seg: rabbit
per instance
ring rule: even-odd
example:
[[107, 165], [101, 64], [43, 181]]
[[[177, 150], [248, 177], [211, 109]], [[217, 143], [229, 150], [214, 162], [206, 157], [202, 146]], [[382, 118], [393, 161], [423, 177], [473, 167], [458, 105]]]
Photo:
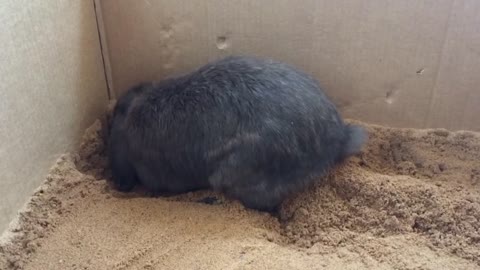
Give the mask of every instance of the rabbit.
[[131, 191], [138, 182], [151, 191], [180, 193], [209, 188], [222, 192], [228, 197], [239, 200], [245, 207], [262, 211], [275, 211], [286, 198], [305, 189], [331, 168], [350, 156], [359, 153], [367, 138], [366, 132], [361, 126], [345, 124], [335, 106], [321, 89], [317, 81], [310, 76], [292, 66], [275, 60], [246, 56], [230, 56], [211, 62], [190, 73], [156, 82], [142, 83], [131, 88], [118, 100], [113, 113], [108, 152], [114, 185], [120, 191]]

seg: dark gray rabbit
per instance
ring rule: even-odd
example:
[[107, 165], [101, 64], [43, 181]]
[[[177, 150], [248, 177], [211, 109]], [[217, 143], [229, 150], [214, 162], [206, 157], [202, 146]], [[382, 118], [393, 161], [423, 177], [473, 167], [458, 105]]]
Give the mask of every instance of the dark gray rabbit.
[[242, 56], [231, 56], [204, 66], [189, 74], [155, 83], [144, 83], [132, 88], [118, 100], [114, 110], [109, 143], [109, 156], [114, 184], [120, 191], [130, 191], [139, 182], [151, 191], [180, 193], [205, 188], [213, 188], [241, 201], [246, 207], [271, 212], [288, 196], [303, 189], [337, 163], [359, 151], [367, 136], [364, 130], [357, 126], [345, 124], [333, 104], [322, 91], [314, 79], [291, 66], [275, 61]]

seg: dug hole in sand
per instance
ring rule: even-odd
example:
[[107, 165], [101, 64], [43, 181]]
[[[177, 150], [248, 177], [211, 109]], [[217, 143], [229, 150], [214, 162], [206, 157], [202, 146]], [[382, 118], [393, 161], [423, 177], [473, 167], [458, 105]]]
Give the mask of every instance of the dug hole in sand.
[[[398, 129], [362, 124], [368, 131], [370, 139], [363, 152], [337, 167], [310, 189], [285, 202], [281, 211], [282, 221], [267, 214], [246, 209], [239, 204], [211, 191], [195, 192], [179, 196], [152, 198], [140, 190], [129, 194], [117, 192], [111, 188], [105, 151], [104, 128], [98, 120], [86, 133], [78, 152], [62, 156], [51, 170], [44, 183], [35, 193], [15, 224], [3, 238], [0, 248], [0, 269], [285, 269], [480, 269], [480, 134], [471, 132], [449, 132], [445, 130], [426, 130]], [[206, 198], [214, 203], [209, 205], [198, 201]]]

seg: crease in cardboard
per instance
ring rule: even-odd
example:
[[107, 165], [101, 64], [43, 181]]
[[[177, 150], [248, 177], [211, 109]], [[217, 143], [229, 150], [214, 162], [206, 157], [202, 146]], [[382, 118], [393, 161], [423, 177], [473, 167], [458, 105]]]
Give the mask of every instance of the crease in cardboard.
[[451, 26], [452, 10], [454, 5], [454, 1], [451, 1], [446, 24], [445, 29], [442, 46], [440, 52], [440, 58], [438, 62], [434, 77], [434, 82], [432, 87], [430, 91], [430, 97], [428, 105], [428, 109], [425, 116], [423, 126], [428, 126], [431, 122], [432, 112], [434, 107], [436, 96], [437, 87], [439, 79], [439, 76], [445, 56], [446, 44], [448, 39], [449, 31]]
[[110, 100], [115, 99], [116, 97], [113, 85], [111, 65], [109, 56], [108, 51], [107, 41], [105, 33], [105, 27], [102, 14], [101, 1], [99, 0], [92, 0], [93, 2], [96, 22], [100, 48], [101, 51], [102, 61], [107, 90], [108, 98]]

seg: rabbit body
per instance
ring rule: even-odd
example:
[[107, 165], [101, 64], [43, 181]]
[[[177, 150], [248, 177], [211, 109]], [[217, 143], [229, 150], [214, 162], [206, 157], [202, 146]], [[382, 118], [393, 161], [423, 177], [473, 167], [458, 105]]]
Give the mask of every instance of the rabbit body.
[[366, 132], [358, 126], [345, 124], [334, 106], [313, 78], [291, 66], [277, 61], [243, 56], [231, 56], [208, 64], [188, 74], [156, 83], [144, 83], [131, 88], [118, 101], [114, 110], [109, 143], [109, 156], [113, 180], [118, 190], [129, 191], [139, 182], [153, 192], [171, 192], [178, 193], [207, 188], [212, 188], [241, 201], [246, 207], [271, 212], [288, 196], [304, 189], [334, 165], [359, 151], [366, 138]]

